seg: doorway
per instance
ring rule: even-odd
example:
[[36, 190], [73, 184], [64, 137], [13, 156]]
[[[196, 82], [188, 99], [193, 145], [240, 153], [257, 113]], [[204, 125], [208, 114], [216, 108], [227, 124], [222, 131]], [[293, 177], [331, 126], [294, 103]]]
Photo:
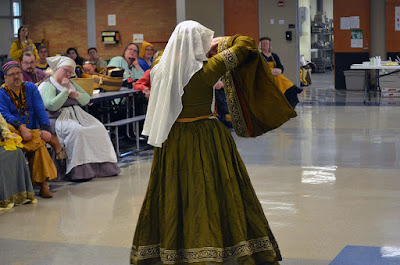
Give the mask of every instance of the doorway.
[[334, 65], [334, 55], [333, 12], [333, 0], [299, 0], [299, 34], [300, 66], [304, 66], [301, 82], [305, 85], [309, 85], [303, 77], [307, 76], [304, 71], [312, 72], [310, 85], [314, 86], [321, 80], [333, 80], [334, 73], [333, 69]]

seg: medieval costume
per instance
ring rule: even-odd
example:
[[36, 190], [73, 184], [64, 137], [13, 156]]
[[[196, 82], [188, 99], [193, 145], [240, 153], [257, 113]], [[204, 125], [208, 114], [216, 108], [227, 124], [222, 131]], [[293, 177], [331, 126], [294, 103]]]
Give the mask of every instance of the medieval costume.
[[[35, 183], [44, 183], [57, 177], [57, 172], [46, 147], [46, 142], [41, 139], [41, 130], [51, 131], [48, 117], [37, 87], [32, 82], [23, 82], [20, 89], [16, 94], [6, 83], [1, 86], [0, 93], [0, 112], [8, 123], [11, 132], [16, 134], [21, 135], [19, 130], [20, 126], [26, 126], [30, 131], [32, 135], [32, 139], [27, 142], [23, 142], [23, 151], [27, 153], [28, 157], [32, 180]], [[15, 67], [20, 67], [16, 62], [11, 61], [3, 66], [3, 71]]]
[[19, 136], [10, 132], [6, 122], [2, 115], [0, 113], [0, 193], [0, 211], [4, 209], [9, 209], [16, 205], [28, 203], [37, 203], [32, 185], [28, 167], [26, 164], [25, 156], [20, 148], [23, 147], [22, 143], [22, 138]]
[[152, 89], [143, 134], [149, 136], [148, 143], [155, 146], [153, 162], [148, 188], [139, 217], [131, 251], [131, 263], [139, 265], [146, 264], [190, 264], [195, 263], [201, 265], [224, 264], [230, 261], [236, 261], [240, 264], [278, 264], [281, 254], [250, 181], [248, 174], [231, 135], [226, 127], [214, 117], [213, 86], [219, 78], [225, 74], [223, 79], [227, 93], [228, 103], [236, 131], [239, 135], [256, 136], [281, 125], [296, 114], [276, 86], [270, 73], [250, 37], [237, 36], [222, 39], [218, 45], [219, 53], [208, 60], [205, 54], [209, 51], [214, 32], [193, 21], [186, 21], [179, 24], [175, 29], [158, 64], [151, 71]]
[[[48, 112], [53, 131], [64, 146], [67, 153], [67, 160], [65, 172], [58, 172], [61, 179], [65, 173], [70, 180], [77, 180], [90, 179], [96, 177], [113, 176], [119, 174], [120, 170], [117, 163], [117, 158], [112, 144], [108, 134], [103, 124], [80, 107], [89, 104], [90, 96], [80, 87], [74, 82], [70, 81], [68, 89], [60, 84], [55, 78], [51, 77], [41, 84], [39, 88], [44, 104]], [[75, 63], [72, 59], [62, 56], [56, 56], [47, 58], [50, 67], [55, 73], [58, 68], [68, 66], [75, 68]], [[75, 99], [69, 97], [70, 90], [79, 92], [79, 97]]]

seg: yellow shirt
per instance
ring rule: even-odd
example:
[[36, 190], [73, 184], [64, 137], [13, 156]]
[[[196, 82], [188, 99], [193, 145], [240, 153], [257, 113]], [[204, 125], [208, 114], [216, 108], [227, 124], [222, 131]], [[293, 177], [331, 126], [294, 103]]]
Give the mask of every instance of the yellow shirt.
[[10, 50], [10, 57], [19, 63], [21, 60], [24, 48], [28, 47], [32, 47], [31, 50], [34, 54], [37, 62], [39, 59], [38, 52], [36, 47], [32, 40], [29, 39], [27, 43], [22, 42], [22, 44], [18, 39], [14, 41], [13, 40]]

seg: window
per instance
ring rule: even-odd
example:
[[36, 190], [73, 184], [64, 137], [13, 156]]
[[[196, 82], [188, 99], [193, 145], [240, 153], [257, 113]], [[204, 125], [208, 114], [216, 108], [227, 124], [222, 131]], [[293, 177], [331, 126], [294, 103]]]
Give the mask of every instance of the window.
[[21, 12], [21, 1], [19, 0], [12, 0], [12, 4], [13, 22], [13, 29], [14, 37], [17, 38], [18, 36], [18, 29], [20, 28], [22, 19]]

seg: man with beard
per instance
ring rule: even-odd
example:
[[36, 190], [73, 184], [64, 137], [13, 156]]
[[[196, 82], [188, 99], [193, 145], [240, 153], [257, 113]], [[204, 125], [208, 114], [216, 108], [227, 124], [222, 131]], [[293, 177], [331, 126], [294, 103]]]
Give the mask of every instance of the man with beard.
[[23, 76], [23, 80], [26, 81], [32, 82], [36, 84], [43, 80], [45, 77], [45, 73], [41, 70], [36, 68], [36, 61], [35, 56], [32, 52], [28, 51], [23, 53], [21, 61], [22, 72]]
[[[47, 181], [57, 178], [57, 171], [46, 147], [46, 142], [51, 145], [56, 154], [57, 159], [61, 159], [65, 158], [65, 151], [59, 142], [56, 136], [51, 134], [50, 122], [45, 108], [37, 87], [32, 82], [24, 82], [22, 78], [22, 72], [19, 64], [14, 60], [3, 65], [3, 70], [5, 79], [5, 83], [0, 87], [0, 112], [8, 123], [10, 131], [21, 136], [23, 140], [23, 151], [27, 153], [31, 176], [33, 182], [39, 184], [41, 187], [40, 193], [43, 198], [51, 198], [52, 194], [49, 189]], [[31, 60], [35, 60], [33, 56]]]

